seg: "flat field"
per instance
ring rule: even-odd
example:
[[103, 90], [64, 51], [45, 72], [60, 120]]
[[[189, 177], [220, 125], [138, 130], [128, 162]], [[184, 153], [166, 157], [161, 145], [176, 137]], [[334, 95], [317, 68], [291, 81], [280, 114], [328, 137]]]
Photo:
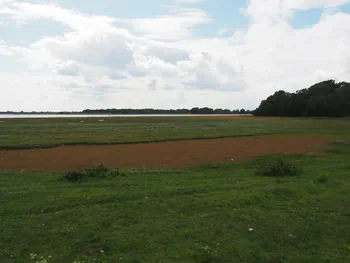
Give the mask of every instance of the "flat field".
[[[0, 120], [0, 262], [50, 262], [107, 262], [264, 262], [268, 263], [287, 262], [350, 262], [350, 119], [307, 119], [186, 117], [150, 118], [58, 119], [34, 119]], [[74, 184], [64, 179], [65, 172], [80, 168], [90, 167], [101, 163], [113, 169], [120, 168], [120, 176], [90, 178]], [[301, 175], [280, 177], [256, 175], [263, 164], [274, 163], [278, 159], [302, 169]]]
[[0, 149], [14, 149], [51, 147], [61, 145], [93, 145], [126, 143], [157, 142], [173, 140], [217, 138], [268, 135], [328, 135], [345, 136], [350, 135], [350, 118], [333, 119], [325, 118], [315, 119], [283, 118], [230, 117], [216, 117], [164, 117], [116, 118], [90, 118], [34, 119], [0, 119]]

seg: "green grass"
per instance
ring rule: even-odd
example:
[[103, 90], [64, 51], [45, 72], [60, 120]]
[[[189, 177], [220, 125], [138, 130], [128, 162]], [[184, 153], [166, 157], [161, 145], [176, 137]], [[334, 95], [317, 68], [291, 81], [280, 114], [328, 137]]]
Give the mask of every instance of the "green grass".
[[[96, 262], [105, 263], [124, 262], [203, 263], [207, 262], [290, 263], [326, 263], [331, 262], [348, 263], [350, 256], [350, 142], [339, 140], [328, 149], [328, 155], [305, 155], [263, 156], [249, 162], [217, 165], [213, 164], [184, 169], [118, 169], [123, 176], [88, 177], [80, 182], [74, 183], [64, 179], [64, 173], [20, 173], [0, 171], [0, 263], [10, 263], [47, 262], [51, 263]], [[269, 134], [311, 134], [345, 136], [350, 134], [350, 119], [286, 119], [212, 120], [185, 118], [160, 118], [128, 119], [118, 118], [99, 122], [95, 119], [84, 119], [84, 124], [75, 119], [23, 120], [5, 120], [0, 125], [0, 148], [47, 147], [60, 144], [89, 144], [133, 142], [193, 138], [243, 136]], [[300, 175], [279, 177], [257, 175], [257, 170], [264, 165], [280, 159], [303, 170]], [[327, 180], [320, 180], [320, 174], [327, 175]]]
[[[161, 141], [172, 140], [229, 137], [280, 134], [336, 135], [342, 136], [350, 134], [350, 118], [330, 119], [325, 118], [315, 119], [290, 118], [288, 119], [264, 119], [251, 117], [251, 119], [205, 119], [185, 117], [161, 117], [151, 118], [143, 117], [141, 118], [104, 118], [104, 122], [99, 122], [100, 118], [48, 119], [4, 119], [0, 124], [0, 149], [32, 148], [37, 147], [50, 147], [60, 145], [91, 144], [106, 144], [129, 143]], [[80, 123], [81, 119], [85, 123]]]
[[[160, 170], [132, 169], [122, 170], [127, 176], [88, 180], [81, 183], [72, 183], [62, 179], [63, 174], [33, 174], [4, 172], [0, 173], [0, 262], [36, 262], [30, 258], [31, 252], [51, 262], [202, 262], [296, 262], [349, 262], [350, 252], [350, 165], [350, 144], [334, 145], [338, 152], [329, 156], [282, 156], [285, 161], [303, 167], [302, 175], [281, 178], [256, 176], [254, 171], [262, 164], [281, 157], [264, 156], [247, 163], [220, 165], [210, 165], [184, 170]], [[328, 181], [320, 184], [317, 177], [321, 172], [329, 175]]]

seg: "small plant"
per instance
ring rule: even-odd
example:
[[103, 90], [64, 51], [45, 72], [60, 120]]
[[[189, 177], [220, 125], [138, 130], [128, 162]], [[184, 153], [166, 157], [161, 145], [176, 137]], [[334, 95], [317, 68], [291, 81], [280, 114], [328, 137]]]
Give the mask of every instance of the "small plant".
[[301, 174], [302, 170], [294, 165], [285, 162], [281, 159], [277, 160], [279, 161], [273, 163], [267, 164], [265, 164], [261, 166], [256, 170], [256, 174], [258, 175], [267, 176], [281, 177], [288, 176], [296, 176]]
[[87, 169], [83, 169], [70, 172], [65, 175], [65, 179], [72, 182], [78, 182], [88, 178], [105, 178], [110, 177], [123, 176], [124, 174], [119, 170], [112, 170], [107, 168], [102, 165], [96, 167]]
[[35, 260], [35, 263], [48, 263], [51, 258], [51, 255], [48, 256], [48, 258], [46, 258], [42, 256], [39, 257], [37, 254], [33, 253], [32, 254], [31, 252], [30, 257], [34, 262]]
[[199, 249], [198, 253], [195, 258], [195, 262], [198, 263], [211, 263], [216, 262], [218, 258], [217, 251], [217, 250], [212, 248], [208, 246], [204, 246]]
[[318, 176], [317, 180], [319, 181], [317, 182], [323, 183], [327, 182], [329, 177], [328, 175], [324, 173], [320, 173]]

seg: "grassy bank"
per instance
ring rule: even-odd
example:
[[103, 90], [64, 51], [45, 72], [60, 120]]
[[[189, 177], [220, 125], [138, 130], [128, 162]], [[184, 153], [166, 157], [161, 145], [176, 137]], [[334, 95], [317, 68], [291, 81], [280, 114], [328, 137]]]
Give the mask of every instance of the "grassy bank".
[[350, 255], [350, 163], [350, 144], [340, 143], [334, 145], [330, 156], [283, 156], [284, 160], [304, 169], [300, 176], [279, 178], [254, 175], [261, 164], [277, 157], [265, 156], [250, 162], [219, 166], [211, 165], [185, 170], [147, 170], [131, 169], [122, 171], [124, 175], [113, 178], [91, 179], [77, 184], [62, 180], [63, 174], [34, 174], [2, 172], [0, 188], [0, 262], [61, 262], [230, 262], [348, 262]]

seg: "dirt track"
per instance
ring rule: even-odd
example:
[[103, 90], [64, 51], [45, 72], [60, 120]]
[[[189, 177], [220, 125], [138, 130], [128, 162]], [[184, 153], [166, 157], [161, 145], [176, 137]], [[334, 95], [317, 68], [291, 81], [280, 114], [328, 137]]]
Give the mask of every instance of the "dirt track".
[[240, 161], [256, 157], [263, 154], [271, 154], [284, 153], [288, 154], [299, 153], [316, 152], [325, 146], [326, 143], [333, 141], [332, 137], [316, 136], [259, 136], [257, 137], [248, 137], [204, 140], [194, 140], [170, 142], [121, 145], [95, 146], [65, 146], [47, 149], [20, 150], [0, 151], [0, 170], [27, 171], [50, 171], [55, 172], [64, 171], [68, 171], [79, 168], [84, 168], [102, 164], [111, 167], [135, 167], [139, 168], [144, 167], [150, 168], [171, 167], [184, 167], [210, 163], [218, 163], [225, 162]]

